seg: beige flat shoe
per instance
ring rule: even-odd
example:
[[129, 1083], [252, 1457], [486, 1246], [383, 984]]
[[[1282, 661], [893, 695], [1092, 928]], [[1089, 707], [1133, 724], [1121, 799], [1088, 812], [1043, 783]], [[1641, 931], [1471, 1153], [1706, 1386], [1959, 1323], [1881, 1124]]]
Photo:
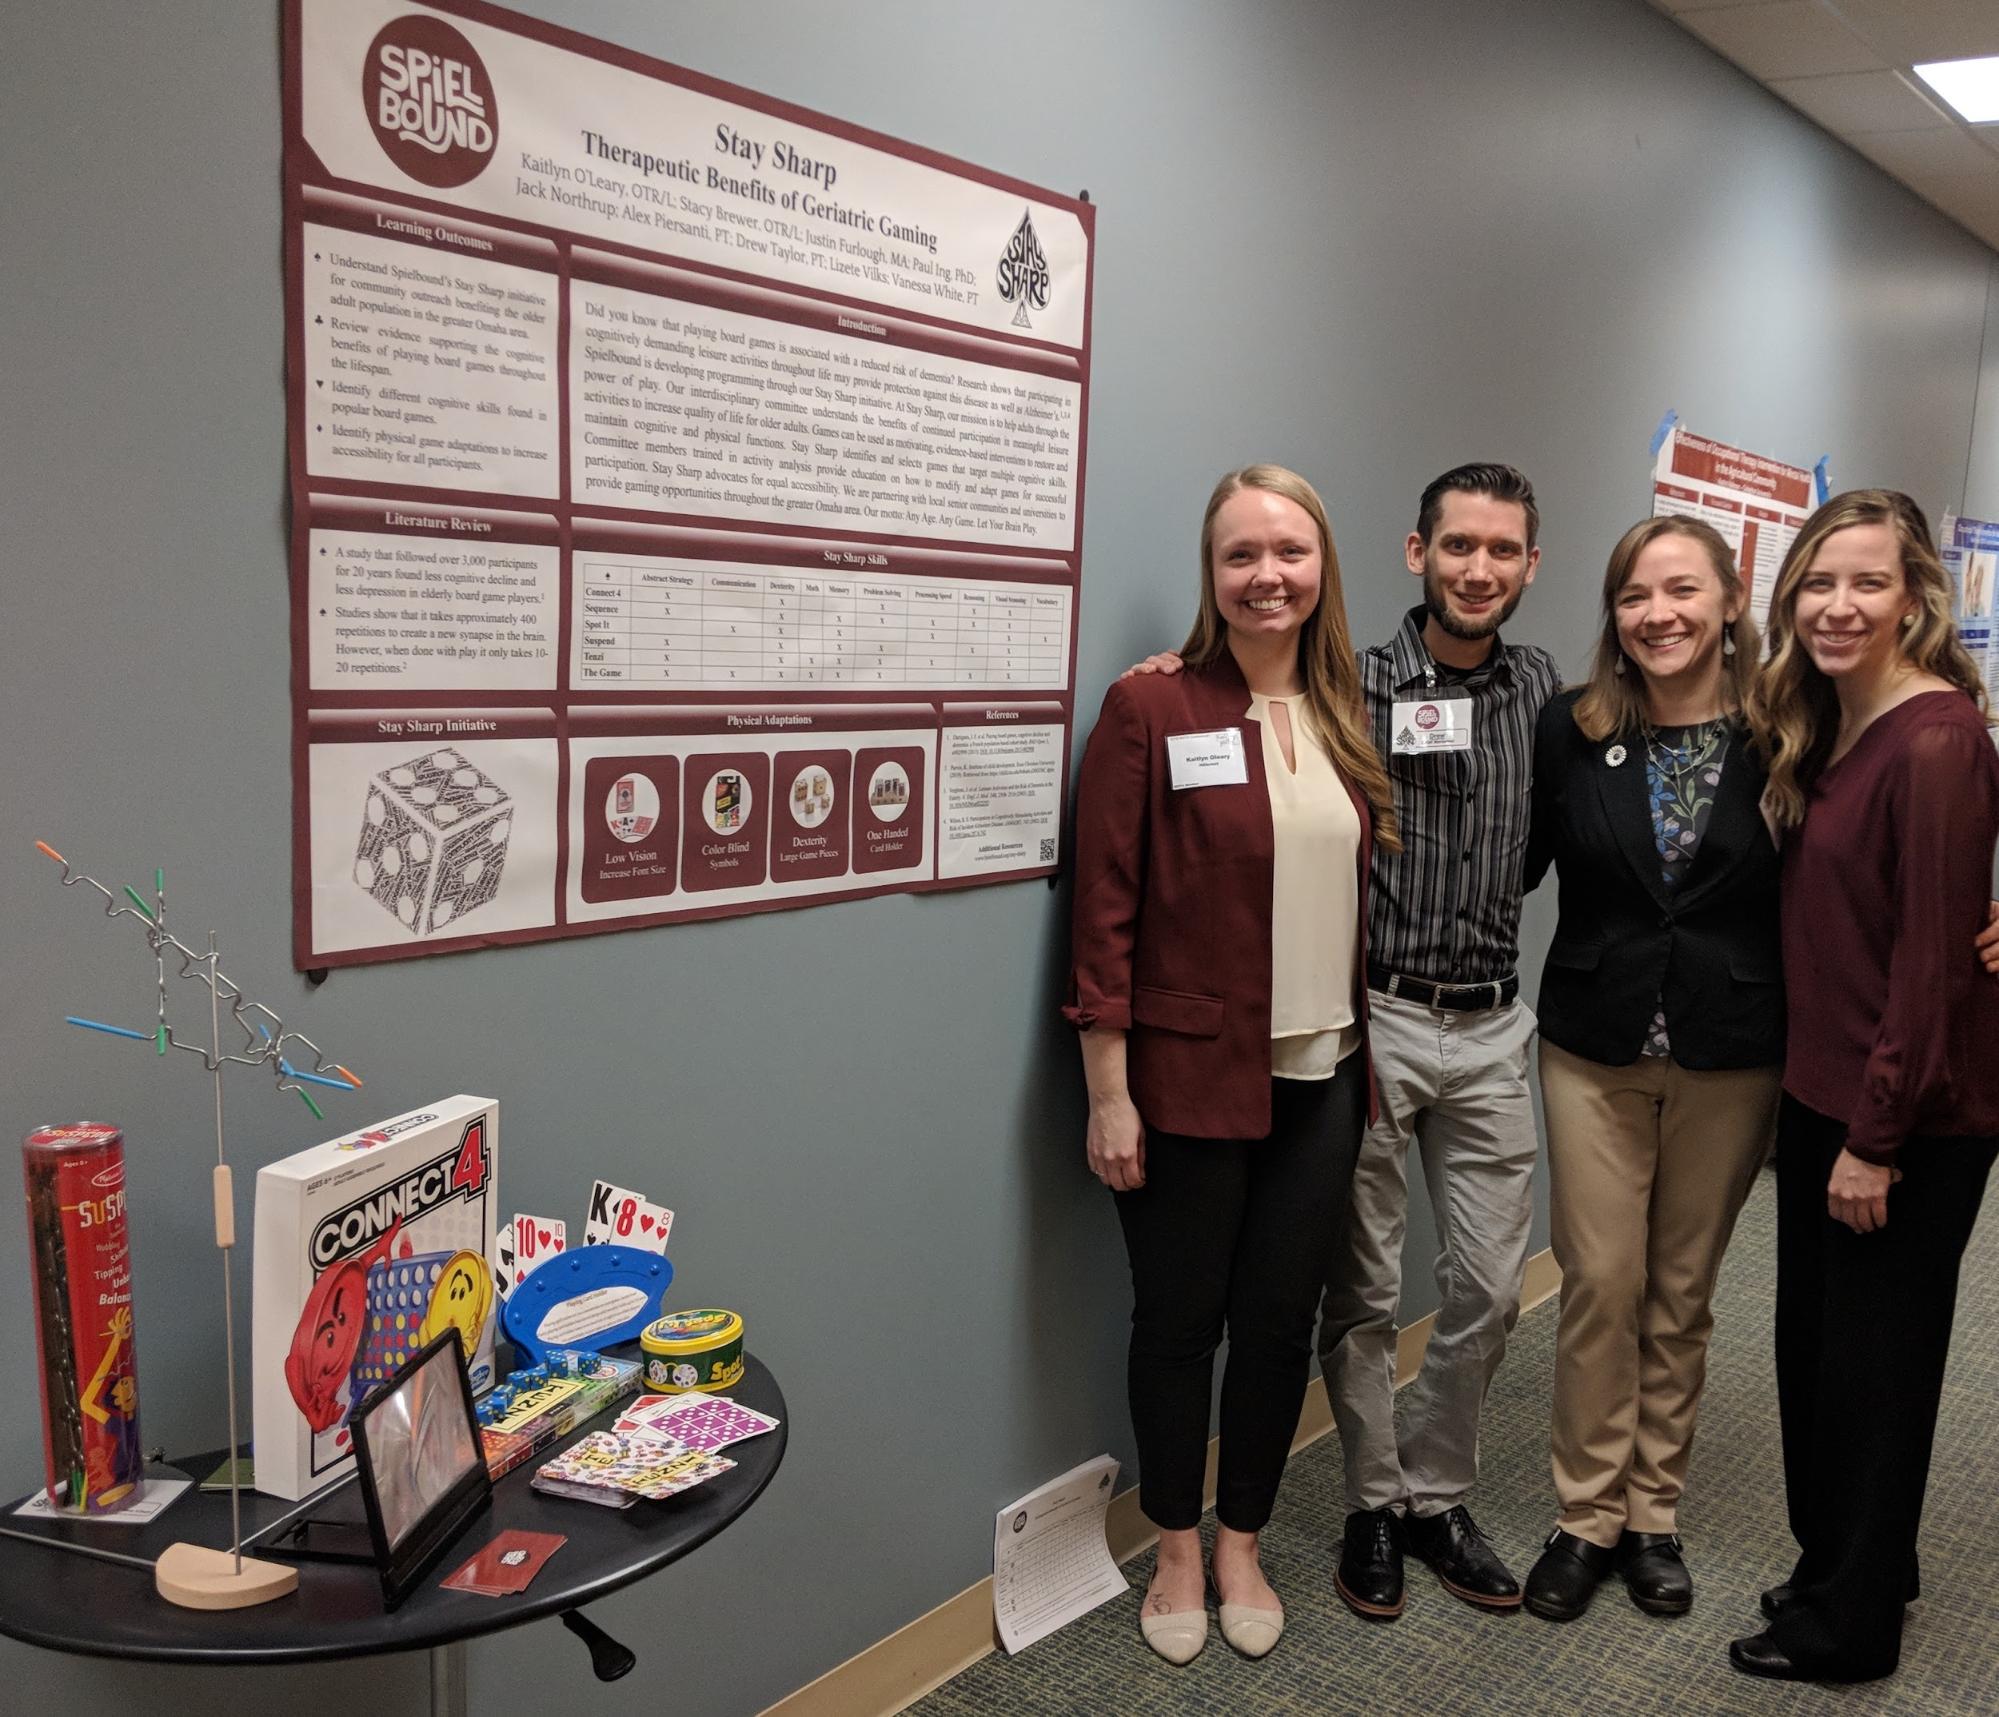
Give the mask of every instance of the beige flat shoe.
[[1284, 1626], [1283, 1609], [1263, 1609], [1241, 1604], [1222, 1603], [1219, 1607], [1220, 1630], [1225, 1641], [1243, 1657], [1255, 1659], [1268, 1655], [1280, 1639]]
[[1208, 1632], [1207, 1610], [1203, 1606], [1200, 1610], [1157, 1614], [1140, 1613], [1141, 1632], [1148, 1646], [1159, 1656], [1175, 1666], [1183, 1666], [1199, 1655], [1207, 1642]]

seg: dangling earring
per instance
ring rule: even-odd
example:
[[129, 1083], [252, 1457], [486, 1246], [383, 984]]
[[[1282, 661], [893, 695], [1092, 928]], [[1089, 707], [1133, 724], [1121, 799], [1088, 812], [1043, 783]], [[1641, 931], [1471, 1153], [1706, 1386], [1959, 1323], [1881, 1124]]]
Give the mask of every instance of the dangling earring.
[[1622, 677], [1625, 673], [1625, 658], [1621, 653], [1615, 661], [1613, 670], [1616, 675]]
[[1732, 659], [1736, 653], [1736, 644], [1732, 630], [1724, 633], [1724, 641], [1722, 649], [1722, 653], [1725, 659]]

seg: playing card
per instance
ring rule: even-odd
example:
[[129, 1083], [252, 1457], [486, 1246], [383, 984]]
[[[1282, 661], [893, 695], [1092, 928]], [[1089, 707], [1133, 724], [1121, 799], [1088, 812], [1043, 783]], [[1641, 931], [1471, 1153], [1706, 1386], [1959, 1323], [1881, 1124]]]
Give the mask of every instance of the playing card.
[[584, 1235], [585, 1244], [637, 1245], [638, 1214], [647, 1201], [639, 1194], [598, 1179], [592, 1186]]
[[512, 1283], [516, 1286], [531, 1270], [566, 1249], [566, 1224], [559, 1219], [517, 1214], [513, 1223], [515, 1258], [510, 1274]]
[[678, 1395], [645, 1395], [632, 1402], [613, 1427], [619, 1434], [657, 1435], [672, 1438], [694, 1450], [712, 1452], [736, 1442], [767, 1433], [778, 1426], [778, 1420], [724, 1398], [694, 1393]]
[[639, 1233], [632, 1243], [643, 1248], [664, 1254], [674, 1218], [673, 1210], [648, 1202], [642, 1202], [638, 1220]]
[[538, 1493], [619, 1509], [631, 1508], [640, 1500], [636, 1495], [628, 1492], [552, 1479], [538, 1473], [530, 1481], [531, 1488]]
[[566, 1541], [563, 1535], [509, 1530], [502, 1532], [440, 1583], [447, 1588], [490, 1595], [507, 1595], [525, 1590], [552, 1554]]
[[513, 1224], [509, 1222], [500, 1227], [496, 1233], [489, 1261], [492, 1267], [495, 1294], [503, 1302], [511, 1292], [516, 1280], [515, 1269], [516, 1256]]
[[496, 1541], [484, 1546], [443, 1579], [439, 1584], [449, 1589], [478, 1592], [488, 1595], [502, 1595], [498, 1584], [500, 1548]]
[[539, 1468], [533, 1483], [566, 1483], [627, 1492], [657, 1501], [733, 1469], [735, 1463], [724, 1456], [693, 1449], [670, 1438], [641, 1433], [620, 1435], [594, 1432]]
[[498, 1551], [497, 1561], [499, 1573], [493, 1583], [504, 1591], [517, 1592], [526, 1589], [546, 1562], [566, 1541], [563, 1535], [509, 1529], [493, 1541]]

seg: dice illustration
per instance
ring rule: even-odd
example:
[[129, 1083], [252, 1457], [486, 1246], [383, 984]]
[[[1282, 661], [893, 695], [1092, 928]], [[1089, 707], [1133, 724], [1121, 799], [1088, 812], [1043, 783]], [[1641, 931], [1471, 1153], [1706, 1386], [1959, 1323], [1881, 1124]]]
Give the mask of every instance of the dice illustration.
[[426, 935], [455, 922], [493, 898], [499, 886], [511, 830], [512, 804], [506, 792], [452, 747], [442, 747], [380, 772], [370, 782], [352, 873], [355, 882], [414, 935]]

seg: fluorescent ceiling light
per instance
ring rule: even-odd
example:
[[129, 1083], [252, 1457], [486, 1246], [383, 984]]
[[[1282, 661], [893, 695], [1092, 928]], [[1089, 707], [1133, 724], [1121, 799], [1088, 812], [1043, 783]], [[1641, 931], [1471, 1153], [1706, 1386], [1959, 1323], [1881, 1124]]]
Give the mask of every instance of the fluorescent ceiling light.
[[1999, 122], [1999, 56], [1914, 65], [1914, 72], [1962, 117], [1972, 123]]

